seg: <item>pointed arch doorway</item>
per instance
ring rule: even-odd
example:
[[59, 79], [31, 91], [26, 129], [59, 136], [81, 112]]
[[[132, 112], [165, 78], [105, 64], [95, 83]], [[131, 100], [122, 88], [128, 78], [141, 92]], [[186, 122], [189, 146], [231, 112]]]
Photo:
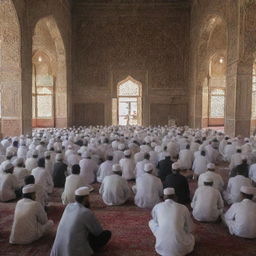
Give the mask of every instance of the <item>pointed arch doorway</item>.
[[112, 119], [117, 121], [116, 122], [112, 122], [121, 125], [142, 125], [142, 84], [138, 81], [137, 81], [130, 76], [129, 75], [126, 79], [118, 83], [117, 88], [117, 95], [116, 104], [113, 104], [113, 114], [116, 116]]

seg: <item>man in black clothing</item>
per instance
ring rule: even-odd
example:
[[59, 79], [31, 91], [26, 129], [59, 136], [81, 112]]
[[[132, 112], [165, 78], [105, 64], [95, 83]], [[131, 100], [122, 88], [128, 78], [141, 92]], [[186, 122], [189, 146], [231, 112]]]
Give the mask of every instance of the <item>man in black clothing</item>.
[[163, 186], [164, 184], [164, 188], [171, 187], [172, 187], [176, 190], [175, 191], [178, 201], [178, 203], [185, 204], [187, 204], [191, 202], [190, 197], [190, 192], [188, 183], [187, 178], [180, 174], [180, 168], [178, 162], [176, 162], [172, 164], [172, 171], [173, 173], [168, 175], [165, 180]]
[[63, 159], [61, 154], [57, 154], [56, 157], [56, 163], [54, 164], [53, 171], [53, 177], [54, 187], [64, 188], [66, 179], [67, 171], [67, 166], [64, 162], [63, 164]]
[[163, 183], [165, 180], [166, 176], [172, 173], [172, 166], [173, 162], [171, 160], [171, 156], [166, 154], [164, 159], [160, 161], [159, 162], [157, 166], [158, 170], [159, 168], [158, 175], [158, 176], [161, 180]]

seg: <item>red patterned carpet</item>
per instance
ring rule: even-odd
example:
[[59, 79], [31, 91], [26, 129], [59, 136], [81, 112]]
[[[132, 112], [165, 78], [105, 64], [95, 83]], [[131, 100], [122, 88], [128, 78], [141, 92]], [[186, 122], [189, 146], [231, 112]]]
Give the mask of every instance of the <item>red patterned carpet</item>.
[[[99, 185], [95, 185], [96, 191], [91, 194], [91, 205], [93, 210], [105, 229], [111, 230], [113, 236], [109, 244], [100, 252], [95, 255], [101, 256], [156, 256], [154, 245], [155, 240], [148, 226], [148, 221], [151, 219], [150, 210], [139, 209], [133, 205], [133, 197], [126, 205], [117, 207], [106, 207], [97, 193]], [[194, 221], [196, 226], [195, 237], [196, 235], [196, 246], [194, 252], [188, 256], [256, 256], [256, 240], [251, 240], [239, 238], [229, 235], [228, 230], [221, 224], [215, 224], [201, 223]], [[13, 217], [15, 202], [11, 203], [0, 203], [0, 256], [46, 256], [50, 254], [50, 250], [53, 242], [57, 226], [64, 209], [60, 201], [60, 195], [62, 191], [56, 189], [51, 197], [48, 215], [50, 219], [54, 220], [55, 224], [54, 229], [48, 237], [45, 237], [30, 245], [24, 246], [11, 245], [8, 243]], [[219, 167], [219, 173], [220, 171], [226, 179], [226, 170]], [[195, 182], [190, 182], [191, 191], [194, 191], [196, 186]]]

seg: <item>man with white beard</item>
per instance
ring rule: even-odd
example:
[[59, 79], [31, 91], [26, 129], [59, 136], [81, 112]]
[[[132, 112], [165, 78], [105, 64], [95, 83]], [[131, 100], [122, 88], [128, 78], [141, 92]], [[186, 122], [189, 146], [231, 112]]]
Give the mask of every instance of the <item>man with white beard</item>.
[[135, 203], [138, 207], [143, 208], [150, 208], [154, 207], [154, 205], [160, 202], [163, 190], [163, 186], [161, 180], [153, 175], [152, 174], [154, 167], [151, 163], [146, 163], [144, 167], [144, 174], [140, 176], [136, 179], [136, 184], [133, 188], [134, 193], [136, 194], [135, 197]]
[[90, 153], [87, 151], [82, 154], [82, 159], [79, 163], [81, 169], [80, 172], [80, 177], [82, 178], [86, 185], [94, 183], [96, 180], [96, 178], [98, 167], [97, 163], [92, 159]]
[[121, 159], [119, 163], [120, 163], [121, 168], [122, 172], [122, 177], [126, 179], [127, 180], [131, 180], [135, 179], [135, 163], [133, 159], [132, 160], [131, 152], [130, 150], [126, 150], [125, 152], [124, 150], [124, 158]]
[[197, 188], [191, 203], [191, 206], [193, 210], [192, 214], [196, 220], [200, 221], [213, 222], [217, 220], [221, 215], [223, 211], [224, 205], [220, 192], [216, 189], [212, 187], [213, 185], [213, 180], [210, 178], [206, 178], [204, 182], [204, 185]]
[[113, 205], [121, 205], [125, 203], [129, 198], [130, 194], [130, 190], [129, 186], [127, 182], [122, 176], [122, 172], [121, 168], [119, 164], [114, 164], [112, 168], [113, 174], [104, 178], [99, 190], [99, 194], [101, 195], [103, 200], [105, 204], [110, 206]]

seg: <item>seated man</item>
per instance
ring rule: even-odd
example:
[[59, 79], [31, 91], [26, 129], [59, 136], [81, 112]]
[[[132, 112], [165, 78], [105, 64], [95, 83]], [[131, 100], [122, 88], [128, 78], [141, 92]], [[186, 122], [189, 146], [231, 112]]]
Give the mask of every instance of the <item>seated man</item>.
[[213, 185], [213, 181], [211, 178], [207, 178], [204, 182], [204, 186], [201, 186], [196, 189], [191, 205], [193, 209], [192, 213], [195, 219], [199, 221], [203, 221], [210, 222], [216, 221], [219, 218], [223, 211], [224, 205], [220, 192], [216, 189], [212, 187]]
[[177, 198], [177, 202], [183, 204], [191, 203], [190, 202], [190, 192], [188, 182], [186, 178], [182, 175], [180, 173], [180, 166], [178, 162], [176, 162], [172, 164], [172, 169], [173, 173], [167, 176], [164, 183], [164, 188], [168, 187], [172, 187], [176, 190], [175, 191]]
[[195, 239], [192, 233], [193, 227], [193, 223], [188, 210], [184, 205], [179, 204], [175, 202], [175, 192], [174, 188], [165, 188], [164, 191], [164, 199], [165, 201], [158, 204], [153, 208], [152, 213], [152, 219], [149, 223], [149, 226], [156, 238], [156, 243], [155, 248], [157, 253], [163, 256], [168, 256], [172, 255], [179, 256], [187, 255], [189, 253], [193, 251], [195, 243]]
[[163, 183], [165, 180], [166, 176], [172, 173], [172, 166], [173, 162], [171, 161], [171, 157], [169, 152], [167, 152], [164, 159], [158, 162], [158, 166], [156, 167], [159, 169], [158, 174], [158, 176], [161, 180]]
[[63, 162], [63, 158], [62, 154], [57, 154], [56, 157], [56, 162], [54, 163], [53, 170], [53, 179], [54, 187], [58, 187], [60, 188], [64, 187], [66, 179], [67, 171], [67, 165]]
[[135, 198], [135, 203], [138, 207], [145, 208], [152, 208], [158, 203], [161, 201], [162, 192], [163, 190], [163, 186], [161, 180], [157, 177], [153, 175], [152, 174], [152, 173], [154, 169], [154, 165], [150, 163], [146, 163], [144, 167], [144, 174], [140, 176], [136, 179], [136, 184], [133, 188], [134, 193], [136, 193]]
[[29, 244], [36, 240], [40, 238], [51, 230], [53, 226], [53, 221], [48, 220], [47, 216], [41, 204], [35, 200], [36, 195], [35, 194], [36, 190], [34, 185], [30, 184], [23, 187], [22, 191], [23, 195], [23, 199], [19, 200], [17, 204], [15, 209], [14, 220], [11, 233], [9, 242], [12, 244]]
[[252, 187], [250, 187], [242, 186], [240, 190], [241, 191], [242, 201], [237, 203], [234, 203], [225, 214], [225, 221], [229, 229], [230, 234], [245, 238], [252, 238], [250, 239], [256, 238], [256, 203], [252, 201], [253, 198], [256, 194], [256, 188]]
[[130, 193], [130, 189], [128, 184], [124, 177], [120, 177], [122, 176], [122, 172], [121, 168], [119, 164], [114, 164], [112, 168], [113, 171], [113, 175], [107, 176], [104, 179], [99, 190], [99, 194], [100, 193], [105, 204], [110, 205], [119, 205], [123, 204], [129, 199]]
[[17, 178], [13, 175], [14, 166], [6, 161], [2, 166], [2, 173], [0, 173], [0, 201], [4, 202], [16, 199], [16, 193], [18, 190], [18, 182]]
[[24, 178], [30, 174], [30, 172], [26, 169], [24, 167], [24, 160], [21, 158], [17, 158], [15, 161], [15, 166], [13, 174], [15, 175], [18, 181], [18, 187], [20, 188], [24, 186]]
[[78, 165], [73, 165], [72, 168], [72, 174], [67, 177], [66, 180], [64, 191], [62, 195], [62, 201], [64, 205], [68, 205], [66, 204], [71, 203], [75, 202], [75, 190], [86, 185], [84, 179], [81, 178], [80, 173], [80, 166]]
[[97, 174], [97, 180], [100, 184], [102, 182], [105, 177], [112, 174], [112, 167], [114, 163], [113, 160], [113, 156], [112, 154], [108, 154], [107, 157], [106, 161], [103, 162], [99, 167]]
[[51, 256], [80, 256], [85, 255], [89, 256], [93, 254], [93, 252], [103, 246], [108, 242], [111, 237], [111, 232], [106, 230], [104, 231], [93, 213], [90, 209], [89, 194], [89, 187], [81, 187], [75, 191], [76, 202], [67, 205], [64, 212], [58, 227], [57, 232], [51, 253]]
[[203, 186], [206, 178], [211, 178], [213, 181], [213, 187], [221, 192], [223, 191], [224, 183], [224, 182], [220, 174], [216, 173], [215, 172], [215, 164], [211, 163], [207, 164], [207, 171], [199, 176], [198, 182], [198, 186]]

